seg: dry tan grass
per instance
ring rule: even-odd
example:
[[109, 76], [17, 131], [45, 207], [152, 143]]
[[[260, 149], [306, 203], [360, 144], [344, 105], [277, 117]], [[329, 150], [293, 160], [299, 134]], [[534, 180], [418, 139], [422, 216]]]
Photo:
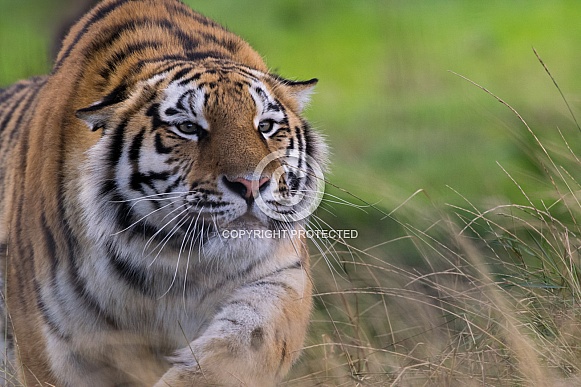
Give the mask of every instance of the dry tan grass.
[[[391, 256], [373, 249], [362, 250], [339, 242], [316, 258], [314, 267], [317, 290], [317, 309], [304, 356], [284, 385], [297, 386], [550, 386], [581, 385], [581, 259], [579, 252], [581, 245], [581, 162], [574, 150], [575, 146], [560, 132], [562, 143], [545, 146], [521, 115], [507, 103], [484, 88], [474, 84], [510, 109], [519, 119], [537, 147], [535, 156], [552, 190], [529, 195], [505, 169], [506, 174], [522, 192], [524, 204], [500, 205], [481, 211], [467, 200], [464, 207], [452, 206], [429, 223], [421, 225], [413, 213], [395, 219], [406, 231], [407, 236], [398, 240], [412, 244], [425, 263], [422, 269], [390, 264]], [[563, 98], [576, 123], [568, 102]]]
[[[318, 305], [305, 354], [286, 385], [371, 385], [420, 386], [429, 385], [552, 386], [581, 380], [577, 377], [581, 363], [581, 322], [577, 308], [578, 260], [576, 247], [564, 244], [571, 241], [571, 235], [560, 241], [562, 251], [571, 253], [549, 262], [547, 257], [538, 257], [541, 262], [518, 263], [517, 243], [525, 243], [523, 239], [514, 239], [511, 244], [501, 244], [502, 235], [492, 234], [497, 239], [473, 241], [464, 236], [452, 223], [448, 223], [448, 245], [441, 244], [437, 239], [416, 229], [409, 239], [422, 246], [434, 272], [417, 272], [394, 266], [368, 252], [351, 250], [337, 254], [344, 269], [342, 274], [329, 275], [329, 267], [320, 261], [315, 266]], [[504, 228], [487, 220], [488, 225], [505, 233]], [[515, 232], [507, 235], [518, 238]]]

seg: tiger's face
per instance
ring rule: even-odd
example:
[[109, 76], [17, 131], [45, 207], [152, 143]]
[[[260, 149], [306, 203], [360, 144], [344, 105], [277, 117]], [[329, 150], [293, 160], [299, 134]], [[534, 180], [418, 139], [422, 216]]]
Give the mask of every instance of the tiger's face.
[[102, 137], [88, 152], [88, 162], [84, 198], [96, 204], [89, 211], [101, 219], [90, 223], [106, 224], [101, 233], [115, 234], [130, 233], [157, 240], [165, 245], [183, 248], [184, 244], [199, 245], [221, 237], [224, 230], [266, 230], [291, 229], [305, 220], [297, 214], [305, 211], [319, 193], [321, 176], [313, 168], [313, 160], [323, 163], [325, 150], [323, 142], [309, 127], [300, 114], [316, 81], [294, 83], [238, 65], [208, 60], [196, 65], [185, 63], [170, 70], [158, 73], [138, 83], [125, 99], [113, 94], [77, 113], [93, 130], [102, 129]]

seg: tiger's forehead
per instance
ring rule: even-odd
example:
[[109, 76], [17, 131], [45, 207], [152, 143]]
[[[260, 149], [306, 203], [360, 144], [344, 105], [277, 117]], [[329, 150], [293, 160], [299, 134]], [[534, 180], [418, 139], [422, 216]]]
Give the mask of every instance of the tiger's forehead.
[[216, 61], [206, 61], [199, 64], [184, 64], [162, 74], [167, 84], [194, 85], [199, 87], [206, 86], [212, 88], [219, 84], [223, 85], [234, 84], [250, 85], [252, 83], [257, 82], [262, 83], [262, 79], [266, 78], [267, 74], [261, 72], [254, 69], [228, 62]]
[[243, 102], [251, 103], [255, 114], [254, 121], [259, 120], [263, 116], [275, 119], [283, 115], [280, 104], [266, 83], [262, 80], [267, 76], [263, 73], [249, 68], [230, 66], [223, 66], [219, 67], [201, 68], [187, 67], [177, 70], [156, 75], [150, 79], [150, 84], [155, 84], [161, 89], [162, 99], [159, 110], [162, 121], [173, 122], [195, 119], [197, 123], [206, 129], [210, 127], [204, 114], [209, 105], [215, 105], [227, 100], [240, 102], [238, 108], [242, 108]]

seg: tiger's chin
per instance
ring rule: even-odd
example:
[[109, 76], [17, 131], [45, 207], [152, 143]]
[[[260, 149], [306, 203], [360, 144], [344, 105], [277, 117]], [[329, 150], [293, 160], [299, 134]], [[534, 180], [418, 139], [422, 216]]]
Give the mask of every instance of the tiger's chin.
[[205, 242], [201, 251], [204, 259], [235, 265], [246, 266], [253, 262], [262, 261], [270, 257], [275, 254], [277, 247], [281, 244], [281, 240], [269, 237], [267, 228], [261, 229], [223, 229], [210, 238]]
[[244, 214], [225, 224], [220, 228], [223, 230], [266, 230], [271, 228], [271, 222], [267, 219], [263, 219], [252, 214], [248, 212]]
[[273, 255], [278, 247], [288, 241], [287, 235], [280, 232], [281, 226], [268, 218], [262, 219], [250, 213], [246, 213], [225, 224], [220, 225], [205, 242], [202, 250], [207, 259], [229, 260], [233, 262], [239, 262], [251, 260], [263, 260]]

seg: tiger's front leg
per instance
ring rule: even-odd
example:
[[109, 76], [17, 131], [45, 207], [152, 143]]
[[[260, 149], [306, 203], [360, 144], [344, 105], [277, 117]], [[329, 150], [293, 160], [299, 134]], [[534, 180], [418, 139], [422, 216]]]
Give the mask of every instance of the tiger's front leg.
[[245, 285], [238, 289], [212, 321], [202, 336], [191, 342], [189, 346], [182, 349], [170, 360], [173, 365], [156, 385], [156, 387], [202, 386], [206, 385], [221, 386], [273, 386], [284, 377], [300, 353], [305, 335], [312, 304], [310, 279], [306, 268], [300, 263], [267, 277]]

